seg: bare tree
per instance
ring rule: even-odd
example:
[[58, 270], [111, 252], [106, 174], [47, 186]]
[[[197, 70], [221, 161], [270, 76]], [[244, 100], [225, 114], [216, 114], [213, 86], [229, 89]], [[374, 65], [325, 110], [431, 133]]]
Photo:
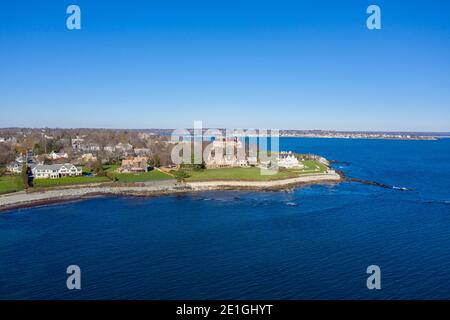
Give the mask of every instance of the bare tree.
[[5, 165], [9, 163], [10, 162], [14, 161], [15, 157], [15, 150], [10, 146], [6, 144], [2, 143], [0, 143], [0, 165]]

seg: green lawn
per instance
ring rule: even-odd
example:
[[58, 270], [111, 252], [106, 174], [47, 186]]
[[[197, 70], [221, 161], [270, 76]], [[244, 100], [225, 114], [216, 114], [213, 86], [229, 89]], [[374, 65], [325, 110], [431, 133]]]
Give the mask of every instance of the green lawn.
[[304, 168], [300, 169], [291, 169], [291, 170], [300, 174], [317, 173], [322, 173], [326, 172], [328, 168], [323, 164], [317, 161], [313, 160], [306, 160], [302, 162], [304, 166]]
[[15, 192], [23, 190], [23, 185], [22, 181], [21, 176], [4, 176], [0, 177], [0, 194]]
[[276, 174], [272, 175], [262, 175], [260, 169], [256, 167], [246, 168], [242, 168], [238, 167], [234, 168], [230, 168], [208, 169], [200, 171], [188, 171], [190, 177], [185, 180], [188, 181], [217, 180], [235, 180], [258, 181], [263, 181], [284, 179], [297, 177], [302, 174], [317, 173], [322, 173], [326, 171], [327, 167], [316, 161], [313, 160], [309, 161], [304, 161], [305, 168], [301, 169], [288, 169], [280, 168]]
[[69, 185], [84, 184], [91, 183], [110, 182], [109, 178], [105, 177], [100, 177], [92, 176], [94, 177], [79, 176], [74, 177], [64, 177], [56, 179], [34, 179], [33, 182], [35, 188], [40, 188], [53, 187]]
[[104, 165], [104, 170], [110, 174], [118, 179], [118, 182], [130, 183], [131, 182], [140, 182], [153, 181], [158, 180], [173, 179], [173, 177], [156, 169], [148, 172], [142, 173], [119, 173], [115, 171], [121, 166], [119, 165]]
[[[291, 178], [296, 177], [302, 174], [318, 173], [322, 173], [328, 170], [326, 166], [314, 160], [308, 160], [303, 162], [305, 167], [301, 169], [280, 169], [275, 175], [262, 175], [260, 169], [255, 167], [247, 168], [230, 168], [210, 169], [199, 171], [188, 171], [190, 177], [185, 180], [189, 181], [222, 180], [233, 180], [264, 181]], [[105, 168], [109, 175], [116, 177], [118, 182], [128, 183], [133, 182], [142, 182], [169, 179], [173, 179], [172, 176], [158, 170], [154, 170], [144, 173], [115, 173], [118, 166], [114, 165]], [[79, 176], [77, 177], [65, 177], [57, 179], [34, 179], [34, 188], [42, 188], [62, 186], [92, 183], [110, 182], [111, 180], [107, 177], [94, 176], [94, 177]], [[9, 193], [23, 190], [23, 184], [20, 176], [4, 176], [0, 178], [0, 194]]]
[[158, 180], [173, 179], [173, 177], [169, 175], [158, 170], [153, 170], [148, 172], [142, 173], [111, 173], [111, 176], [112, 175], [118, 179], [118, 182], [122, 182], [126, 183], [133, 182], [138, 182], [153, 181]]
[[208, 169], [200, 171], [190, 171], [189, 173], [190, 177], [185, 180], [190, 181], [215, 180], [235, 180], [258, 181], [264, 181], [281, 179], [292, 178], [298, 176], [298, 173], [293, 172], [289, 170], [279, 170], [276, 174], [272, 175], [262, 175], [260, 169], [255, 167], [247, 168], [238, 168], [230, 168]]
[[110, 165], [104, 165], [103, 168], [105, 171], [110, 172], [114, 172], [121, 166], [116, 164], [112, 164]]

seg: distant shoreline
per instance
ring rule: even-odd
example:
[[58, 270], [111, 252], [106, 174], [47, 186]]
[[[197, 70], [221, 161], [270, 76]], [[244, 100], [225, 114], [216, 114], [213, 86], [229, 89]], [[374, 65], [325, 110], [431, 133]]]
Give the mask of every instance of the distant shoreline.
[[450, 138], [450, 137], [444, 136], [437, 136], [415, 137], [407, 138], [385, 137], [361, 137], [351, 136], [347, 137], [335, 136], [319, 136], [321, 135], [315, 136], [295, 136], [283, 135], [279, 137], [282, 138], [292, 138], [315, 139], [331, 139], [354, 140], [378, 140], [401, 141], [434, 141], [447, 138]]
[[312, 184], [318, 184], [335, 183], [343, 181], [343, 177], [338, 173], [331, 171], [326, 173], [306, 175], [299, 177], [285, 179], [266, 181], [221, 180], [202, 181], [178, 183], [173, 180], [131, 184], [123, 186], [100, 185], [90, 186], [82, 185], [63, 188], [52, 189], [41, 191], [27, 192], [23, 191], [0, 196], [0, 212], [14, 209], [34, 207], [57, 203], [67, 202], [87, 199], [100, 196], [156, 196], [195, 192], [200, 192], [218, 190], [226, 190], [271, 191], [277, 191]]

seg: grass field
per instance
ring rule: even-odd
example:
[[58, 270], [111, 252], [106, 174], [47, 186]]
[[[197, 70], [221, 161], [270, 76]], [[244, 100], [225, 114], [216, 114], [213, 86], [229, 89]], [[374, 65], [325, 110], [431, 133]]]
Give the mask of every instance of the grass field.
[[78, 176], [76, 177], [64, 177], [56, 179], [34, 179], [33, 183], [35, 188], [42, 188], [62, 186], [69, 185], [83, 184], [92, 183], [109, 182], [110, 180], [106, 177], [92, 177]]
[[322, 173], [328, 170], [326, 166], [314, 160], [304, 161], [305, 168], [299, 169], [280, 169], [275, 175], [262, 175], [260, 169], [255, 167], [247, 168], [242, 168], [238, 167], [234, 168], [228, 168], [210, 169], [199, 171], [188, 171], [190, 177], [185, 180], [188, 181], [196, 181], [219, 180], [234, 180], [257, 181], [263, 181], [284, 179], [297, 177], [303, 174], [316, 173]]
[[23, 185], [22, 181], [21, 176], [4, 176], [0, 177], [0, 194], [15, 192], [23, 190]]
[[169, 175], [158, 170], [153, 170], [148, 172], [142, 173], [110, 173], [119, 180], [117, 181], [126, 183], [131, 182], [138, 182], [153, 181], [158, 180], [173, 179], [173, 177]]
[[[185, 180], [190, 181], [228, 180], [263, 181], [283, 179], [298, 177], [303, 174], [318, 173], [322, 173], [328, 170], [326, 166], [314, 160], [308, 160], [303, 162], [305, 168], [299, 169], [280, 169], [275, 175], [262, 175], [260, 169], [255, 167], [247, 168], [230, 168], [210, 169], [199, 171], [188, 171], [190, 177]], [[128, 183], [133, 182], [142, 182], [169, 179], [173, 179], [172, 176], [158, 170], [154, 170], [144, 173], [119, 173], [115, 172], [118, 166], [106, 166], [105, 169], [109, 175], [117, 178], [118, 182]], [[57, 179], [35, 179], [33, 182], [35, 188], [43, 188], [82, 184], [107, 182], [112, 181], [107, 177], [93, 177], [80, 176], [76, 177], [65, 177]], [[4, 176], [0, 178], [0, 194], [15, 192], [23, 190], [23, 184], [20, 176]]]
[[307, 160], [302, 162], [304, 166], [304, 168], [300, 169], [293, 169], [291, 170], [301, 174], [314, 173], [323, 173], [327, 171], [327, 167], [323, 164], [317, 161], [313, 160]]
[[130, 183], [131, 182], [140, 182], [153, 181], [158, 180], [173, 179], [173, 177], [167, 174], [155, 169], [151, 171], [143, 173], [117, 173], [116, 170], [119, 166], [117, 165], [108, 165], [103, 168], [110, 174], [110, 175], [116, 177], [118, 182]]
[[264, 181], [289, 178], [298, 176], [298, 174], [285, 170], [281, 170], [273, 175], [261, 175], [260, 169], [255, 167], [247, 168], [243, 168], [237, 167], [235, 168], [228, 168], [208, 169], [200, 171], [190, 171], [189, 173], [190, 177], [185, 180], [188, 181], [196, 181], [219, 180], [235, 180], [258, 181]]

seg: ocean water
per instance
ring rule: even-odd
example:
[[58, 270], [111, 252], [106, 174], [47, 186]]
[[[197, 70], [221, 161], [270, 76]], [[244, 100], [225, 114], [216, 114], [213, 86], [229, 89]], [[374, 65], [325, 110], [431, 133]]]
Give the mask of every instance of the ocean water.
[[[345, 183], [307, 186], [288, 192], [210, 192], [149, 198], [121, 197], [100, 198], [42, 207], [14, 210], [0, 214], [0, 299], [450, 299], [450, 140], [426, 141], [406, 141], [284, 138], [279, 141], [282, 149], [305, 153], [315, 153], [337, 161], [333, 166], [352, 177], [379, 182], [396, 188], [385, 188], [357, 183]], [[66, 267], [72, 264], [80, 265], [82, 275], [82, 289], [70, 291], [66, 289]], [[366, 267], [377, 264], [381, 269], [381, 290], [368, 290], [366, 286]], [[397, 188], [408, 188], [413, 190], [403, 191]]]

